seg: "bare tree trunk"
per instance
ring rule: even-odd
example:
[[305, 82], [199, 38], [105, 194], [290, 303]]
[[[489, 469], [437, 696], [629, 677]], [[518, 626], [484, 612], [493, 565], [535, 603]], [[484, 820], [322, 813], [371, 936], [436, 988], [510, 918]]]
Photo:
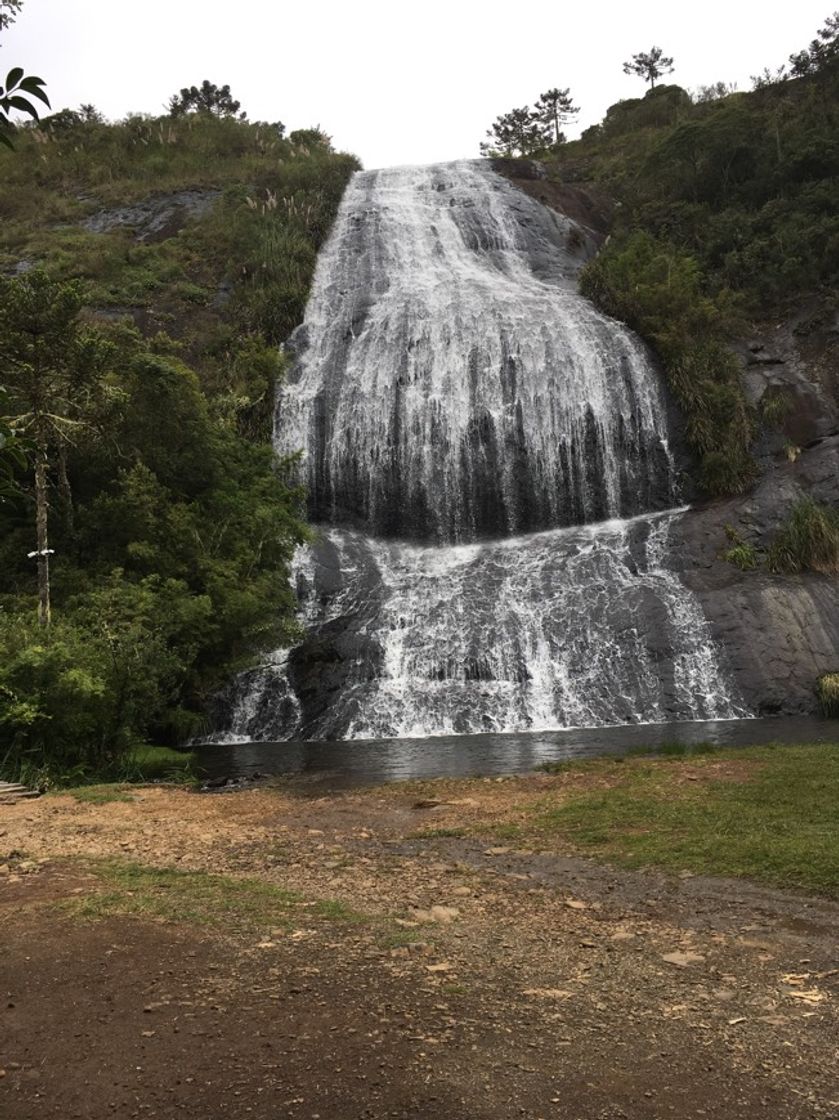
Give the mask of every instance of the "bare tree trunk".
[[72, 491], [67, 471], [66, 443], [62, 440], [59, 446], [58, 463], [58, 469], [59, 477], [58, 482], [63, 504], [63, 513], [66, 527], [71, 538], [74, 532], [74, 509]]
[[47, 551], [48, 545], [47, 525], [48, 521], [47, 466], [46, 450], [39, 448], [36, 454], [35, 469], [36, 528], [38, 553], [37, 564], [39, 607], [39, 624], [47, 629], [50, 624], [49, 559]]

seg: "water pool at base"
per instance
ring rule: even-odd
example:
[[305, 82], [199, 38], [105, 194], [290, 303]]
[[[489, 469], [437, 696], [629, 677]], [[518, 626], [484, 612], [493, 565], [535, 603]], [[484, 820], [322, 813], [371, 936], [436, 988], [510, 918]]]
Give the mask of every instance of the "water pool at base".
[[528, 773], [545, 763], [626, 753], [678, 743], [688, 746], [708, 743], [720, 746], [742, 746], [771, 743], [835, 742], [839, 747], [839, 720], [794, 717], [669, 723], [531, 732], [354, 741], [307, 742], [303, 741], [203, 744], [195, 748], [204, 778], [249, 778], [255, 774], [306, 778], [322, 787], [338, 789], [414, 779], [503, 775]]

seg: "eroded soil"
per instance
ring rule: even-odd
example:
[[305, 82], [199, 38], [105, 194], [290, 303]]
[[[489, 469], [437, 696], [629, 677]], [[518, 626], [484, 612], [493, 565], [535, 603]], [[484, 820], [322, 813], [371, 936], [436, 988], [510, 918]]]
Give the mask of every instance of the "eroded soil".
[[[55, 796], [0, 809], [0, 1070], [0, 1116], [24, 1120], [45, 1117], [250, 1117], [343, 1120], [365, 1117], [608, 1120], [668, 1117], [839, 1117], [839, 905], [733, 881], [618, 871], [558, 850], [515, 849], [499, 835], [528, 799], [563, 782], [597, 779], [545, 775], [522, 779], [430, 783], [311, 798], [300, 785], [209, 797], [163, 787], [134, 790], [129, 801], [95, 805]], [[104, 891], [95, 860], [116, 857], [150, 866], [247, 876], [294, 891], [307, 901], [340, 900], [357, 913], [354, 920], [316, 918], [302, 903], [287, 926], [235, 930], [121, 914], [82, 920], [66, 904]]]

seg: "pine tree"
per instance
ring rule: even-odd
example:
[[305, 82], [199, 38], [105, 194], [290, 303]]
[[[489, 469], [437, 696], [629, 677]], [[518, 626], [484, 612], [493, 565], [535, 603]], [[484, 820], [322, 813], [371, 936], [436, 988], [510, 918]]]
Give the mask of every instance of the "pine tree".
[[482, 154], [489, 156], [500, 155], [509, 158], [520, 156], [526, 157], [544, 149], [550, 142], [550, 131], [528, 105], [513, 110], [498, 117], [486, 134], [490, 142], [481, 142], [480, 149]]
[[78, 282], [56, 283], [39, 270], [14, 279], [0, 278], [0, 379], [7, 391], [13, 415], [4, 418], [7, 427], [27, 437], [32, 449], [37, 547], [32, 554], [37, 561], [40, 625], [50, 626], [50, 598], [48, 528], [48, 475], [55, 458], [61, 461], [66, 445], [87, 422], [89, 408], [97, 398], [114, 352], [112, 345], [79, 321], [84, 295]]
[[246, 113], [240, 113], [241, 103], [232, 98], [229, 84], [220, 87], [205, 79], [200, 87], [195, 86], [182, 88], [179, 93], [172, 96], [169, 102], [169, 112], [171, 116], [180, 116], [193, 111], [211, 113], [219, 117], [240, 115], [240, 119], [245, 119]]
[[623, 64], [624, 73], [641, 77], [650, 84], [651, 89], [655, 87], [656, 80], [663, 76], [672, 72], [674, 68], [674, 58], [664, 56], [661, 48], [653, 46], [649, 52], [643, 52], [633, 55], [631, 60]]
[[547, 129], [552, 131], [554, 145], [559, 146], [566, 138], [560, 127], [579, 112], [579, 107], [574, 106], [569, 88], [562, 89], [554, 88], [541, 94], [535, 106], [538, 121]]

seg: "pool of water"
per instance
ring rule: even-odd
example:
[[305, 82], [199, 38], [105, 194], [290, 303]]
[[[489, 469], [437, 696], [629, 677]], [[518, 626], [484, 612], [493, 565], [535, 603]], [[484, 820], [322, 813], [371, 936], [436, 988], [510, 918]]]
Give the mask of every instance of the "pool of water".
[[766, 743], [839, 742], [839, 721], [796, 717], [790, 718], [734, 720], [622, 726], [551, 731], [357, 741], [305, 741], [204, 744], [196, 747], [199, 764], [207, 779], [248, 778], [257, 775], [304, 777], [325, 788], [344, 788], [423, 778], [484, 776], [526, 773], [548, 762], [624, 754], [647, 747], [658, 748], [672, 743], [742, 746]]

